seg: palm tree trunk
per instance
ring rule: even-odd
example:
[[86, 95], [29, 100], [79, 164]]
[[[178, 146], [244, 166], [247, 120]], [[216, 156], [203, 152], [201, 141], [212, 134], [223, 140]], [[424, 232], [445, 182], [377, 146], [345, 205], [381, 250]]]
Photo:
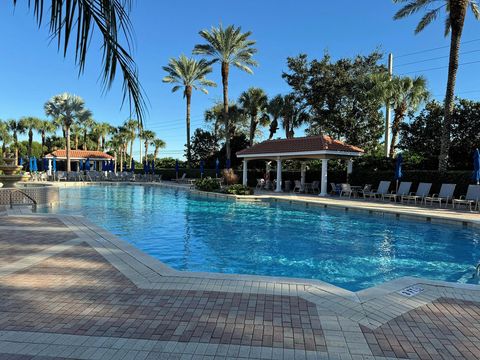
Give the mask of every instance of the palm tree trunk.
[[18, 164], [19, 155], [18, 146], [18, 141], [17, 132], [15, 131], [14, 130], [13, 135], [15, 151], [15, 164]]
[[119, 167], [121, 173], [123, 170], [123, 151], [121, 147], [120, 149], [120, 162]]
[[102, 136], [102, 143], [101, 147], [102, 151], [105, 151], [106, 137], [104, 136]]
[[71, 170], [70, 157], [70, 128], [69, 126], [65, 126], [66, 144], [66, 160], [67, 164], [66, 165], [67, 172], [70, 172]]
[[78, 150], [79, 138], [77, 133], [76, 132], [74, 140], [74, 144], [75, 150]]
[[391, 144], [389, 152], [389, 158], [393, 158], [395, 154], [396, 143], [399, 131], [400, 124], [405, 116], [398, 110], [396, 111], [394, 110], [395, 113], [394, 118], [392, 125], [392, 133]]
[[290, 120], [288, 118], [284, 118], [284, 121], [285, 135], [288, 140], [290, 137]]
[[254, 135], [256, 130], [256, 117], [253, 115], [251, 115], [250, 124], [249, 142], [249, 144], [250, 147], [253, 146], [254, 139]]
[[100, 151], [101, 149], [101, 142], [102, 138], [103, 137], [99, 136], [97, 138], [97, 151]]
[[191, 147], [190, 138], [191, 106], [191, 100], [192, 90], [191, 86], [186, 86], [185, 90], [186, 104], [186, 129], [187, 143], [186, 141], [187, 147], [187, 168], [190, 168], [191, 162]]
[[441, 148], [439, 158], [439, 163], [438, 170], [443, 172], [447, 170], [450, 144], [450, 134], [453, 110], [454, 108], [454, 95], [456, 79], [459, 61], [459, 52], [461, 39], [468, 2], [469, 1], [463, 0], [455, 2], [450, 2], [450, 16], [452, 29], [451, 36], [449, 60], [448, 78], [447, 83], [444, 107], [444, 122], [442, 127], [441, 142]]
[[44, 150], [45, 145], [46, 135], [44, 130], [41, 131], [41, 136], [42, 152], [42, 158], [45, 154], [45, 148]]
[[27, 151], [29, 159], [32, 155], [32, 151], [33, 135], [33, 131], [30, 127], [28, 134], [28, 151]]
[[159, 148], [157, 147], [155, 147], [154, 154], [154, 160], [156, 160], [158, 156]]
[[129, 164], [131, 167], [131, 165], [133, 158], [133, 141], [134, 143], [133, 139], [130, 143], [130, 159]]
[[148, 144], [148, 140], [146, 140], [144, 144], [145, 146], [145, 161], [148, 161], [148, 149], [149, 145]]
[[222, 75], [223, 93], [223, 112], [225, 128], [225, 138], [226, 160], [230, 160], [231, 156], [230, 139], [230, 130], [228, 112], [228, 106], [229, 108], [228, 99], [228, 86], [229, 64], [226, 62], [222, 62], [222, 66], [221, 71]]

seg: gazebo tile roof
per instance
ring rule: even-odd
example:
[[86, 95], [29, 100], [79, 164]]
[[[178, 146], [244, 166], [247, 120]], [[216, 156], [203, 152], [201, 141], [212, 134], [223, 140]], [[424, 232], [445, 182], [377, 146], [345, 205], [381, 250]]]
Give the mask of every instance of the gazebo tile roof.
[[362, 153], [365, 151], [357, 146], [350, 145], [338, 140], [333, 139], [329, 136], [324, 135], [322, 136], [315, 136], [295, 138], [287, 139], [267, 140], [240, 151], [236, 153], [239, 156], [262, 154], [277, 154], [313, 152], [323, 151], [340, 152], [350, 152]]
[[[105, 159], [107, 160], [114, 159], [114, 157], [108, 154], [101, 151], [87, 150], [70, 150], [70, 157], [73, 158], [79, 158], [86, 159], [88, 158]], [[60, 149], [62, 150], [57, 150], [45, 156], [48, 158], [54, 158], [52, 157], [61, 158], [66, 158], [66, 150], [64, 149]]]

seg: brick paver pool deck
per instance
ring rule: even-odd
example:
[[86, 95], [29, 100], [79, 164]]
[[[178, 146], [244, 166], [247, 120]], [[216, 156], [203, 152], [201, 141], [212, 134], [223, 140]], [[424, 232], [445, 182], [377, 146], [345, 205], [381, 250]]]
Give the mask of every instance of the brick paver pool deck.
[[[319, 281], [307, 281], [283, 278], [180, 272], [173, 270], [81, 217], [54, 215], [2, 215], [0, 221], [0, 360], [123, 359], [358, 359], [480, 359], [480, 287], [405, 278], [371, 289], [353, 293]], [[405, 296], [399, 291], [414, 284], [420, 291], [416, 296]]]

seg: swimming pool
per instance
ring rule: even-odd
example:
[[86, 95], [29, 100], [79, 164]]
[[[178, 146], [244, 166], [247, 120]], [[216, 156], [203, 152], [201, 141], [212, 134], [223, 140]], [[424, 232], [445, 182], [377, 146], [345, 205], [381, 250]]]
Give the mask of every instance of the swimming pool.
[[297, 205], [237, 202], [207, 198], [184, 191], [153, 186], [111, 185], [98, 185], [60, 189], [60, 207], [43, 211], [82, 215], [138, 247], [145, 252], [178, 270], [281, 276], [322, 280], [352, 291], [363, 289], [404, 276], [413, 276], [464, 283], [470, 282], [474, 267], [480, 259], [480, 233], [478, 229], [388, 218], [360, 213], [310, 208]]

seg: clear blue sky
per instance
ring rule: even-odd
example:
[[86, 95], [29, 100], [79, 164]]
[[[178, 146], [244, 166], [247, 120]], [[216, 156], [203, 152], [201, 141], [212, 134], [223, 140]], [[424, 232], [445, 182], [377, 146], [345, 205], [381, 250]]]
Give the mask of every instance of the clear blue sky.
[[[259, 66], [253, 76], [233, 69], [230, 79], [230, 97], [234, 99], [249, 86], [263, 87], [269, 95], [288, 92], [288, 88], [280, 76], [286, 68], [286, 57], [306, 52], [312, 58], [321, 56], [326, 48], [334, 58], [353, 56], [358, 53], [367, 53], [377, 48], [396, 56], [448, 45], [448, 40], [443, 37], [443, 19], [439, 19], [420, 35], [412, 34], [418, 18], [393, 22], [392, 17], [398, 7], [388, 0], [302, 1], [278, 0], [246, 0], [234, 2], [217, 0], [172, 2], [153, 0], [137, 0], [131, 14], [135, 32], [136, 44], [134, 56], [139, 67], [141, 82], [151, 103], [145, 125], [168, 143], [164, 156], [182, 157], [185, 140], [184, 116], [185, 106], [180, 92], [172, 95], [169, 85], [160, 82], [164, 75], [161, 68], [169, 59], [183, 53], [190, 54], [194, 44], [202, 42], [197, 31], [220, 23], [240, 25], [245, 30], [252, 30], [253, 39], [257, 40]], [[50, 96], [66, 91], [82, 96], [98, 121], [106, 121], [119, 126], [128, 116], [128, 107], [121, 108], [121, 80], [119, 76], [112, 90], [103, 94], [99, 80], [101, 53], [98, 40], [91, 43], [85, 75], [79, 77], [72, 52], [65, 60], [57, 51], [55, 43], [50, 43], [46, 26], [38, 29], [31, 14], [23, 4], [14, 10], [10, 0], [0, 3], [0, 32], [3, 36], [0, 45], [0, 74], [3, 91], [0, 100], [0, 118], [5, 119], [30, 115], [44, 117], [43, 104]], [[447, 66], [448, 47], [437, 50], [395, 59], [395, 73], [423, 74], [427, 77], [431, 91], [436, 98], [442, 99], [446, 80], [447, 68], [428, 71], [421, 70]], [[480, 24], [469, 14], [464, 30], [461, 63], [480, 61]], [[480, 95], [479, 63], [460, 66], [456, 94], [477, 100]], [[206, 95], [199, 92], [194, 94], [192, 108], [192, 130], [203, 125], [203, 111], [221, 97], [221, 86]], [[220, 83], [219, 69], [217, 65], [211, 78]], [[420, 61], [438, 57], [445, 57], [437, 60]], [[399, 66], [412, 61], [416, 64]]]

